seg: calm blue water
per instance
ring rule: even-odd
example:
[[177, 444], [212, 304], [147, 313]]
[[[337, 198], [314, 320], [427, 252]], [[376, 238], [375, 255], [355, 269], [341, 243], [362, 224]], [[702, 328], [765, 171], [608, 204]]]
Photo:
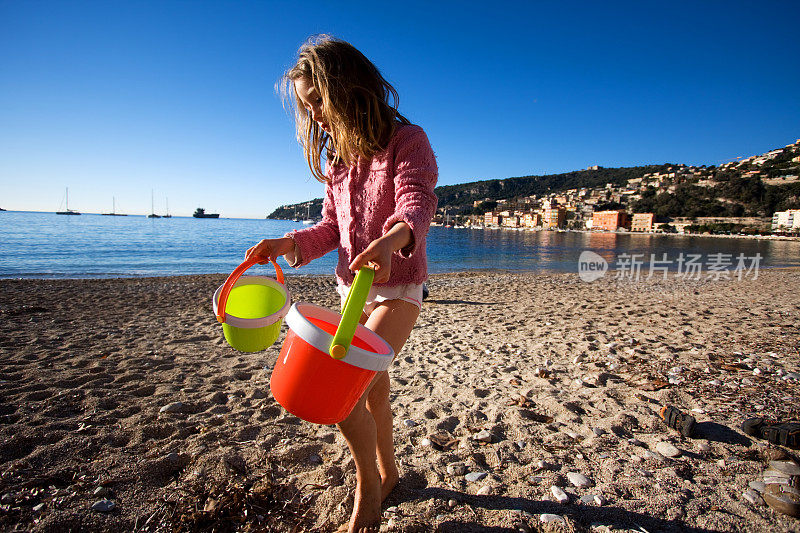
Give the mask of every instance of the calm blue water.
[[[303, 224], [289, 221], [234, 219], [200, 219], [177, 217], [169, 219], [150, 219], [140, 216], [114, 217], [97, 215], [63, 216], [48, 213], [0, 212], [0, 278], [87, 278], [229, 273], [243, 260], [245, 250], [263, 238], [277, 237]], [[704, 262], [710, 254], [743, 254], [748, 257], [762, 256], [760, 267], [800, 266], [800, 242], [735, 239], [689, 236], [635, 235], [603, 233], [552, 232], [523, 232], [503, 230], [475, 230], [432, 227], [428, 239], [429, 271], [435, 273], [480, 269], [578, 271], [578, 257], [583, 250], [592, 250], [605, 258], [613, 268], [621, 254], [640, 254], [649, 259], [651, 252], [676, 264], [679, 254], [701, 254]], [[333, 252], [296, 272], [311, 274], [332, 274], [337, 255]]]

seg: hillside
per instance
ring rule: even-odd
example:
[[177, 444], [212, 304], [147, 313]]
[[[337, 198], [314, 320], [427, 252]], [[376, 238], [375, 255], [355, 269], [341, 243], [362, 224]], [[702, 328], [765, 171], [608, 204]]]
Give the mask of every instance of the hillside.
[[[608, 198], [615, 198], [609, 203], [598, 203], [595, 207], [622, 207], [631, 212], [652, 212], [661, 217], [747, 216], [769, 217], [776, 211], [800, 208], [800, 139], [793, 144], [742, 160], [718, 166], [702, 167], [670, 164], [615, 168], [594, 167], [590, 169], [559, 174], [495, 179], [437, 187], [435, 191], [439, 199], [439, 209], [453, 215], [479, 215], [494, 208], [498, 201], [526, 198], [545, 198], [569, 191], [585, 190], [591, 194], [608, 191]], [[266, 218], [288, 219], [296, 218], [295, 212], [302, 218], [309, 206], [312, 219], [321, 216], [322, 199], [279, 207]]]
[[439, 200], [439, 207], [448, 207], [459, 213], [465, 206], [472, 210], [474, 201], [493, 201], [531, 196], [540, 197], [572, 189], [605, 187], [609, 183], [623, 187], [629, 179], [640, 177], [646, 174], [666, 171], [671, 165], [653, 165], [651, 166], [612, 168], [599, 167], [595, 170], [583, 170], [560, 174], [537, 176], [528, 176], [489, 180], [437, 187], [435, 191]]

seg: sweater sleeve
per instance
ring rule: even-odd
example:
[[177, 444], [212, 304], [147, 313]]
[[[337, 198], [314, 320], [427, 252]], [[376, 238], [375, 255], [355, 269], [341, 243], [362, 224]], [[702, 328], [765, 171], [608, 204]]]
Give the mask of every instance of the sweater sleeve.
[[428, 231], [437, 206], [437, 198], [434, 191], [438, 176], [438, 169], [435, 157], [426, 134], [421, 128], [416, 127], [398, 143], [395, 158], [395, 211], [387, 220], [383, 228], [384, 235], [398, 222], [405, 222], [412, 230], [412, 242], [398, 252], [403, 257], [411, 257], [417, 249], [417, 244], [423, 242]]
[[301, 262], [293, 266], [298, 267], [303, 266], [335, 249], [339, 243], [339, 228], [337, 218], [336, 209], [333, 198], [333, 189], [330, 182], [326, 186], [326, 195], [323, 201], [322, 214], [322, 220], [311, 227], [289, 232], [285, 236], [293, 239], [300, 252]]

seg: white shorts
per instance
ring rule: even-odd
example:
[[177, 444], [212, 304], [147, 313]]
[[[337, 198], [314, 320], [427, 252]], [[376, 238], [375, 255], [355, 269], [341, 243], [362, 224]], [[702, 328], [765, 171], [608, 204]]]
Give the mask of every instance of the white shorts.
[[[372, 286], [368, 295], [364, 310], [365, 314], [370, 315], [378, 305], [385, 301], [398, 299], [412, 304], [421, 309], [423, 289], [423, 284], [405, 284], [394, 286]], [[337, 291], [340, 295], [341, 299], [341, 306], [343, 307], [349, 291], [349, 287], [340, 283], [337, 286]]]

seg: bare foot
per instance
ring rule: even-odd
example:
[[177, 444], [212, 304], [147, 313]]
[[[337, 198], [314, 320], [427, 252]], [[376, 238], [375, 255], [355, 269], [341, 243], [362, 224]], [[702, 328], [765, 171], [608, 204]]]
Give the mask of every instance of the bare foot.
[[354, 507], [349, 524], [348, 532], [353, 533], [362, 532], [379, 531], [381, 516], [380, 502], [381, 486], [379, 485], [369, 486], [358, 482], [356, 488], [354, 502]]

